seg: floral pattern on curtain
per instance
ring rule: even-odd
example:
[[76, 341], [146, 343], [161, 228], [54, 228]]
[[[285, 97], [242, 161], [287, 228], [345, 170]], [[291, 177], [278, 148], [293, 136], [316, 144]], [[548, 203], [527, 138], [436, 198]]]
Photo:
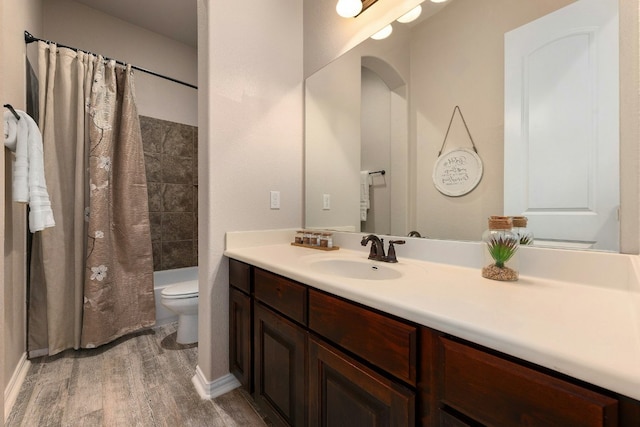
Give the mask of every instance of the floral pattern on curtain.
[[153, 325], [155, 321], [155, 304], [153, 288], [153, 267], [144, 159], [138, 114], [135, 102], [132, 70], [95, 56], [39, 42], [39, 58], [40, 128], [42, 133], [45, 157], [45, 175], [51, 189], [52, 207], [57, 220], [57, 226], [35, 235], [32, 252], [29, 313], [29, 351], [47, 349], [50, 355], [69, 348], [91, 348], [104, 344], [130, 332]]
[[149, 222], [144, 156], [138, 115], [133, 94], [133, 80], [130, 65], [125, 68], [117, 67], [114, 61], [106, 62], [100, 56], [96, 63], [90, 97], [87, 101], [89, 141], [89, 178], [88, 235], [84, 287], [84, 301], [82, 339], [82, 347], [90, 348], [110, 341], [129, 332], [155, 324], [155, 304], [153, 290], [153, 268]]

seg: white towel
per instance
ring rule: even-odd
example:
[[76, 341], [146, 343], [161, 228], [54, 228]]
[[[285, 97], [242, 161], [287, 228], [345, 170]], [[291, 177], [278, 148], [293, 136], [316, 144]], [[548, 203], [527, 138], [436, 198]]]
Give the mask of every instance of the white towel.
[[35, 121], [25, 112], [17, 110], [21, 120], [17, 120], [11, 112], [4, 112], [4, 122], [5, 146], [16, 153], [16, 158], [13, 173], [13, 201], [23, 203], [29, 203], [29, 227], [31, 232], [36, 232], [55, 225], [49, 197], [46, 185], [44, 172], [42, 136]]
[[11, 112], [4, 112], [4, 122], [5, 146], [10, 150], [15, 153], [16, 157], [13, 167], [13, 183], [12, 185], [13, 201], [23, 203], [29, 202], [28, 185], [28, 146], [26, 137], [20, 137], [18, 133], [23, 133], [26, 131], [21, 127], [19, 122]]
[[370, 174], [368, 170], [360, 171], [360, 221], [367, 221], [367, 211], [370, 207], [370, 200], [369, 193], [371, 182]]

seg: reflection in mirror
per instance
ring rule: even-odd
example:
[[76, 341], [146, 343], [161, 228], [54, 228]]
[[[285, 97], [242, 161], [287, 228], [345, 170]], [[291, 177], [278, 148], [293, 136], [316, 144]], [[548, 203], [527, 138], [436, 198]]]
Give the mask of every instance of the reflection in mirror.
[[[533, 223], [536, 209], [505, 213], [504, 184], [505, 116], [505, 34], [566, 6], [574, 4], [574, 0], [548, 0], [517, 2], [510, 0], [450, 0], [442, 4], [423, 3], [423, 16], [410, 24], [393, 23], [394, 31], [388, 39], [378, 41], [367, 40], [308, 78], [306, 82], [305, 163], [305, 227], [405, 235], [414, 230], [429, 238], [463, 240], [479, 240], [490, 216], [498, 214], [527, 215]], [[462, 197], [449, 197], [440, 193], [433, 184], [433, 170], [454, 105], [460, 105], [484, 166], [483, 178], [474, 190]], [[448, 148], [472, 148], [468, 135], [461, 121], [454, 121], [446, 143]], [[593, 236], [567, 237], [547, 234], [532, 227], [538, 238], [569, 248], [572, 240], [597, 241]], [[387, 174], [366, 176], [364, 172], [384, 169]], [[617, 156], [617, 141], [610, 141], [613, 157]], [[620, 233], [616, 216], [613, 234]], [[592, 161], [587, 168], [603, 168]], [[544, 169], [537, 169], [530, 176], [540, 175]], [[603, 0], [615, 7], [617, 0]], [[580, 214], [590, 216], [588, 206]], [[329, 195], [331, 205], [322, 204]], [[610, 188], [610, 193], [619, 194], [617, 188]], [[618, 251], [616, 247], [596, 248]], [[570, 192], [560, 182], [557, 187]], [[536, 99], [544, 100], [544, 95], [538, 94]], [[547, 142], [546, 150], [556, 142]]]

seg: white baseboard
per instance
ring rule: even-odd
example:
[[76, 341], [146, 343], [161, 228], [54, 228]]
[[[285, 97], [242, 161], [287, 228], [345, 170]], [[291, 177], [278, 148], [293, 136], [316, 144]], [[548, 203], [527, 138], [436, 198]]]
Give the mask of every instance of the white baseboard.
[[230, 373], [211, 382], [208, 382], [198, 365], [192, 381], [199, 395], [203, 399], [213, 399], [234, 389], [241, 385], [239, 381]]
[[13, 374], [4, 391], [4, 420], [7, 419], [17, 398], [30, 366], [30, 363], [25, 352], [23, 353], [15, 369]]

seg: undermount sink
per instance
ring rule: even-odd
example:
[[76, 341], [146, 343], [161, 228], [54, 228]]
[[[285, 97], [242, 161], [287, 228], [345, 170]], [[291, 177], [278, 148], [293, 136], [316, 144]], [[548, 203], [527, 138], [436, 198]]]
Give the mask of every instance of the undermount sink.
[[324, 259], [310, 263], [308, 267], [319, 273], [332, 275], [346, 278], [366, 280], [386, 280], [397, 279], [403, 276], [401, 272], [377, 261], [373, 261], [365, 259], [361, 260], [351, 259]]

